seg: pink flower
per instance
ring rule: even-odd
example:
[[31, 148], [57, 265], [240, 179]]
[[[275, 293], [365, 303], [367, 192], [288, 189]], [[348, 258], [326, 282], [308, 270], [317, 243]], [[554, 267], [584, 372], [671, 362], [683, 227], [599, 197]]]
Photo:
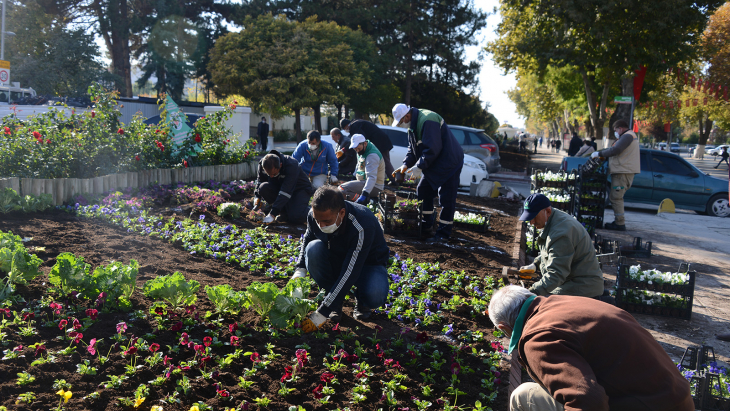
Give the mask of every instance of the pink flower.
[[75, 330], [79, 330], [83, 328], [83, 327], [79, 320], [75, 318], [74, 317], [73, 323], [73, 327]]
[[189, 342], [189, 335], [185, 332], [183, 332], [180, 339], [180, 344], [183, 345], [187, 345]]
[[240, 338], [236, 336], [231, 336], [230, 339], [230, 344], [233, 346], [238, 346]]
[[121, 322], [116, 325], [116, 330], [118, 334], [121, 334], [126, 332], [127, 328], [128, 328], [126, 323], [125, 322]]
[[90, 317], [91, 320], [96, 320], [98, 316], [98, 310], [96, 309], [90, 308], [86, 310], [86, 314]]
[[42, 345], [37, 346], [35, 352], [35, 356], [37, 356], [46, 352], [46, 348], [45, 345], [41, 344]]
[[206, 336], [205, 338], [204, 336], [203, 342], [206, 347], [208, 347], [210, 346], [212, 342], [212, 338], [210, 336]]
[[150, 345], [149, 350], [153, 353], [157, 352], [159, 350], [160, 346], [158, 343], [154, 343]]
[[58, 326], [60, 330], [64, 330], [66, 327], [68, 323], [67, 320], [64, 319], [59, 321], [59, 325]]
[[96, 355], [96, 349], [95, 345], [97, 341], [97, 339], [93, 338], [90, 342], [87, 348], [87, 351], [92, 355]]
[[255, 352], [251, 354], [250, 358], [252, 361], [252, 362], [256, 363], [261, 361], [260, 356], [258, 353]]
[[124, 134], [124, 130], [121, 128], [119, 128], [117, 132], [118, 134], [122, 135]]
[[229, 325], [229, 332], [232, 333], [233, 333], [238, 330], [238, 324], [235, 322]]

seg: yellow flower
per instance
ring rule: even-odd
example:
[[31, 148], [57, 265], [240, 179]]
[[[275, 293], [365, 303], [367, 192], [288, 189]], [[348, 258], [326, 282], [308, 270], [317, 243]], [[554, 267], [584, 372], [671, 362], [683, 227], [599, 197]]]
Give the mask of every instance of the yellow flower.
[[200, 411], [198, 406], [196, 405], [195, 405], [191, 407], [189, 411]]
[[153, 405], [150, 411], [163, 411], [163, 407], [161, 406], [155, 405], [154, 407]]
[[72, 392], [70, 391], [65, 391], [62, 389], [58, 391], [57, 394], [63, 398], [65, 404], [66, 402], [67, 404], [68, 400], [72, 397]]
[[134, 406], [136, 408], [140, 406], [145, 400], [145, 397], [141, 397], [143, 398], [139, 398], [135, 399]]

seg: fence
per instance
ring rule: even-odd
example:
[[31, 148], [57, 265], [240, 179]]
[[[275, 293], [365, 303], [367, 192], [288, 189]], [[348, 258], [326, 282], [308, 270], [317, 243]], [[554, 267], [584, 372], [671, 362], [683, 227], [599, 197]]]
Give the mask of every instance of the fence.
[[76, 194], [101, 194], [109, 191], [123, 189], [128, 187], [137, 188], [156, 183], [161, 184], [185, 183], [187, 184], [210, 180], [223, 181], [238, 180], [256, 177], [257, 162], [250, 162], [228, 165], [194, 167], [179, 169], [157, 169], [115, 174], [87, 179], [71, 178], [47, 179], [17, 178], [0, 178], [0, 189], [11, 187], [21, 195], [32, 195], [51, 194], [55, 205], [60, 205], [69, 200]]

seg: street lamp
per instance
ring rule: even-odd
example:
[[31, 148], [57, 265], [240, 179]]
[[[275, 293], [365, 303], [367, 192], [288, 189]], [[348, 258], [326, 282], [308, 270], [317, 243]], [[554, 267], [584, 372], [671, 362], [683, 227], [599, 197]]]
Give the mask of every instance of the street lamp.
[[0, 60], [4, 60], [5, 35], [11, 36], [15, 36], [15, 32], [5, 32], [5, 8], [7, 0], [3, 0], [2, 7], [2, 24], [0, 30]]

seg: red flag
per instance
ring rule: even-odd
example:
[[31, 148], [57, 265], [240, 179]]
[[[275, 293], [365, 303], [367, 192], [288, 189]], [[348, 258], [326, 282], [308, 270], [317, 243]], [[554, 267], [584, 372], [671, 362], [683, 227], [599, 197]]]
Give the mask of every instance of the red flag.
[[664, 131], [667, 132], [667, 133], [671, 131], [671, 124], [668, 122], [664, 124]]
[[639, 101], [641, 93], [647, 69], [643, 64], [639, 69], [635, 71], [636, 75], [633, 80], [633, 92], [635, 101]]
[[690, 107], [691, 106], [690, 101], [690, 99], [687, 99], [686, 102], [686, 107]]
[[634, 125], [633, 130], [635, 133], [639, 132], [639, 122], [637, 121], [635, 121]]
[[695, 107], [698, 105], [698, 99], [693, 99], [692, 102], [692, 106]]
[[691, 78], [691, 88], [695, 88], [695, 78], [693, 75]]

